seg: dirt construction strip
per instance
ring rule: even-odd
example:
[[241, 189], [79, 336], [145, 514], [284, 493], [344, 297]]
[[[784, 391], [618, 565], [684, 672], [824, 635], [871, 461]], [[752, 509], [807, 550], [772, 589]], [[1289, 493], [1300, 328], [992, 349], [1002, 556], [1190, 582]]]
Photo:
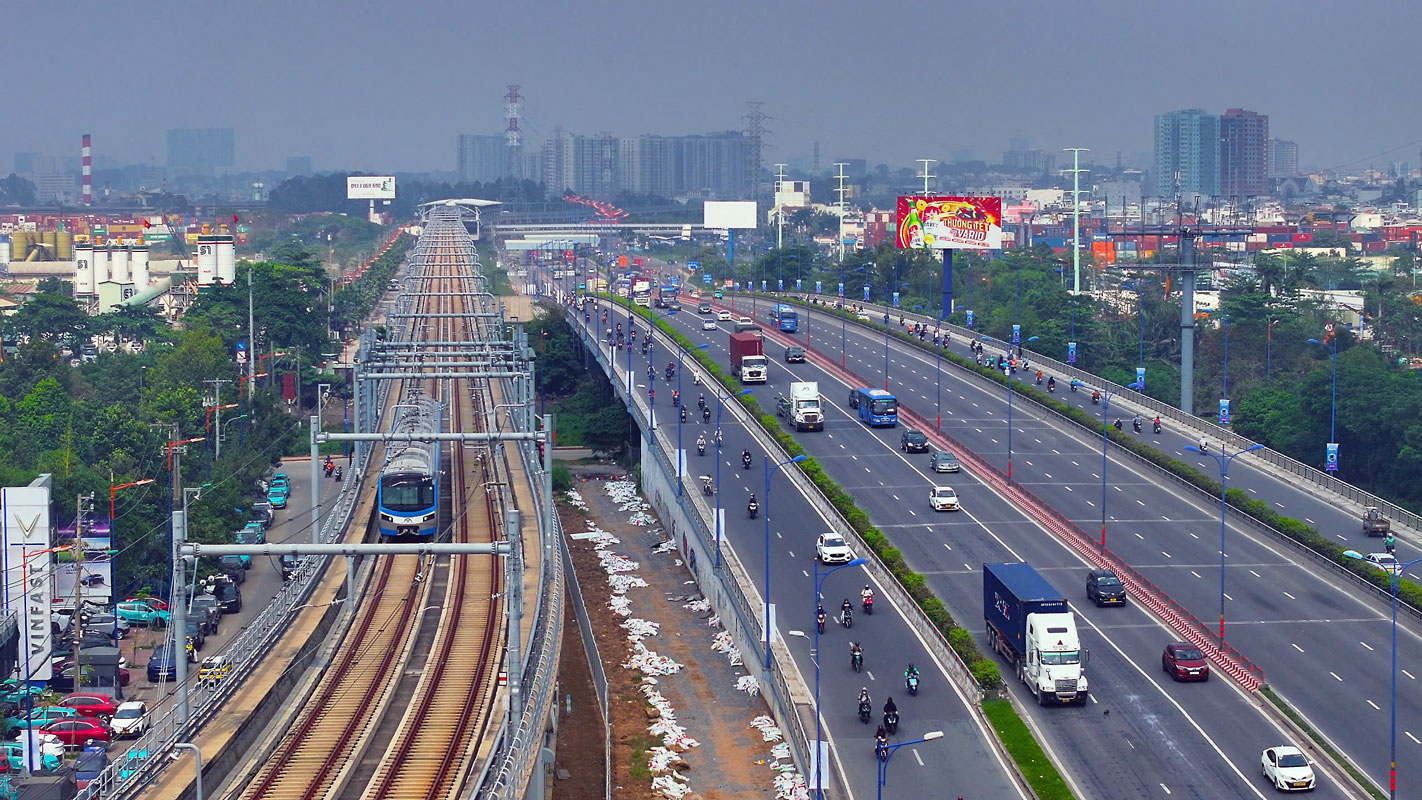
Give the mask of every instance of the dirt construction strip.
[[[575, 567], [610, 687], [612, 796], [634, 800], [730, 800], [744, 798], [808, 798], [803, 777], [797, 774], [781, 732], [774, 725], [755, 678], [742, 666], [742, 659], [680, 559], [677, 549], [630, 481], [593, 477], [566, 494], [561, 510]], [[602, 737], [559, 736], [558, 777], [553, 800], [576, 800], [601, 796], [601, 774], [591, 774], [602, 759]], [[596, 717], [596, 698], [588, 693], [580, 723], [583, 727]]]

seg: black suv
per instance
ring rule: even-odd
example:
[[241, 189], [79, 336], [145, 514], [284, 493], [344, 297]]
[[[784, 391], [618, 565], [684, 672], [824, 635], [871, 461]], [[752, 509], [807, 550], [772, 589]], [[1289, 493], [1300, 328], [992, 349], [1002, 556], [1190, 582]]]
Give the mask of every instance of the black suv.
[[787, 363], [803, 363], [806, 359], [804, 348], [799, 346], [787, 346], [784, 351], [784, 361]]
[[219, 628], [222, 611], [219, 603], [213, 595], [204, 594], [193, 597], [188, 615], [201, 621], [209, 635], [217, 634]]
[[220, 608], [225, 614], [241, 612], [242, 600], [240, 589], [236, 584], [229, 580], [220, 580], [214, 587], [213, 594], [217, 599]]
[[1127, 594], [1124, 585], [1112, 570], [1093, 570], [1088, 573], [1086, 584], [1086, 597], [1098, 606], [1109, 605], [1125, 605], [1127, 598]]
[[903, 431], [901, 438], [901, 447], [904, 452], [926, 452], [931, 448], [927, 437], [923, 432], [909, 428]]

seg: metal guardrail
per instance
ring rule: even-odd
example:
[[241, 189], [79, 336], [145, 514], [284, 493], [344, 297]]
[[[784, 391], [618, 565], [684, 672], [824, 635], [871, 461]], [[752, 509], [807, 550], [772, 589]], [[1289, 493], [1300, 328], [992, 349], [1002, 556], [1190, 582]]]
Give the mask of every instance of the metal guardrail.
[[[1103, 393], [1118, 393], [1117, 398], [1153, 412], [1176, 423], [1181, 427], [1202, 433], [1235, 449], [1243, 450], [1258, 444], [1200, 416], [1187, 414], [1178, 408], [1141, 393], [1040, 353], [1024, 348], [1023, 352], [1030, 361], [1068, 379], [1073, 377], [1089, 385], [1100, 387]], [[1258, 459], [1323, 490], [1364, 506], [1376, 506], [1395, 522], [1422, 534], [1422, 516], [1385, 499], [1338, 479], [1327, 473], [1269, 448], [1262, 447], [1245, 455], [1245, 459]], [[929, 316], [869, 303], [854, 303], [870, 310], [881, 319], [886, 312], [892, 317], [902, 316], [905, 320], [936, 325], [958, 337], [970, 340], [982, 335], [972, 329], [936, 320]], [[781, 297], [780, 301], [834, 314], [836, 310], [830, 305], [811, 306], [796, 297]], [[985, 342], [984, 351], [1007, 352], [1004, 348], [993, 342]], [[860, 320], [851, 320], [853, 324], [864, 326]]]

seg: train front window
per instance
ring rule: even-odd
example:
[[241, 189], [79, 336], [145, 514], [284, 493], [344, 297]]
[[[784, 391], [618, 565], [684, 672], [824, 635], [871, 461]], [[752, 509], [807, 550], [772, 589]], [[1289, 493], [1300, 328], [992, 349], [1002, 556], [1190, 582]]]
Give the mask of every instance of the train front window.
[[382, 505], [388, 510], [398, 512], [407, 512], [426, 511], [435, 504], [435, 492], [433, 482], [428, 478], [420, 476], [406, 476], [396, 475], [387, 477], [382, 484]]

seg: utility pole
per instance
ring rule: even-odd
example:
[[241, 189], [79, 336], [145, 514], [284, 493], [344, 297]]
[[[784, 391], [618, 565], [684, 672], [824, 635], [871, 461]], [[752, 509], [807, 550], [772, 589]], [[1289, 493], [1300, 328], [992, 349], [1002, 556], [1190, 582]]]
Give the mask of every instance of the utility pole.
[[83, 671], [82, 666], [81, 650], [83, 623], [83, 575], [85, 550], [82, 539], [88, 528], [94, 494], [78, 495], [76, 505], [75, 540], [70, 552], [74, 559], [75, 569], [74, 612], [71, 623], [74, 640], [73, 646], [75, 675], [74, 680], [74, 691], [80, 691]]
[[[775, 210], [777, 219], [777, 250], [782, 250], [783, 243], [784, 211], [777, 198], [773, 198], [773, 206]], [[778, 195], [783, 189], [783, 185], [785, 178], [785, 169], [789, 166], [783, 163], [777, 163], [777, 180], [774, 192]]]
[[834, 166], [838, 168], [838, 174], [835, 176], [838, 182], [836, 190], [839, 215], [838, 240], [838, 263], [842, 264], [844, 256], [844, 220], [847, 209], [845, 198], [848, 191], [844, 183], [847, 177], [844, 173], [844, 168], [849, 164], [842, 162], [836, 162]]
[[247, 358], [248, 402], [251, 403], [256, 386], [256, 363], [259, 351], [254, 320], [253, 285], [253, 268], [249, 263], [248, 268], [248, 301], [249, 299]]
[[228, 379], [208, 379], [203, 383], [213, 385], [213, 391], [208, 404], [214, 409], [216, 434], [214, 447], [215, 451], [214, 461], [220, 459], [221, 447], [221, 411], [222, 407], [220, 394], [221, 384], [233, 382]]
[[915, 160], [923, 165], [922, 175], [917, 176], [923, 179], [923, 185], [922, 194], [925, 198], [930, 195], [929, 180], [937, 177], [929, 173], [929, 167], [937, 160], [933, 159], [920, 158]]
[[1079, 156], [1081, 152], [1087, 152], [1087, 148], [1072, 147], [1063, 149], [1073, 153], [1073, 223], [1073, 268], [1074, 272], [1073, 295], [1080, 294], [1080, 199], [1079, 176], [1082, 171], [1079, 167]]

